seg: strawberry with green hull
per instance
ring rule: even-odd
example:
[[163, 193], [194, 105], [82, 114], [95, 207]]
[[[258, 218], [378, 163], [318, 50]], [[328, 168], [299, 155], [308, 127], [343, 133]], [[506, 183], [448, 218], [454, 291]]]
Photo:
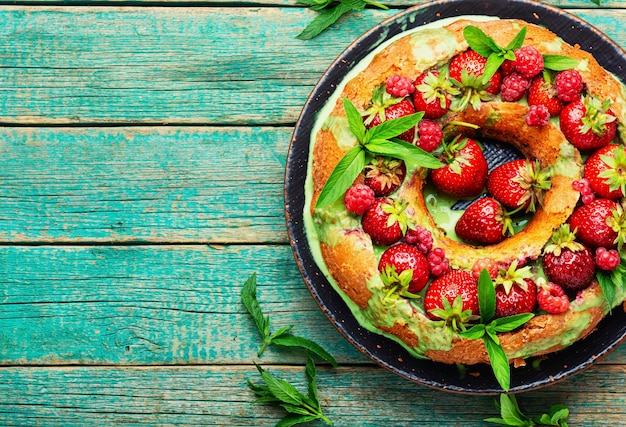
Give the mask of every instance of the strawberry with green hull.
[[406, 167], [402, 160], [380, 156], [376, 156], [364, 169], [365, 178], [364, 183], [372, 189], [377, 197], [384, 197], [389, 195], [398, 189], [406, 177]]
[[424, 308], [428, 316], [434, 320], [444, 320], [446, 324], [457, 330], [464, 324], [471, 320], [475, 320], [479, 313], [478, 294], [478, 282], [469, 272], [462, 270], [453, 270], [431, 282], [427, 289], [424, 299]]
[[626, 238], [626, 217], [623, 209], [619, 203], [609, 199], [605, 199], [599, 198], [577, 208], [570, 217], [568, 221], [571, 230], [573, 229], [577, 239], [582, 243], [592, 248], [604, 247], [608, 249], [621, 248]]
[[467, 138], [461, 138], [457, 137], [451, 142], [442, 144], [443, 147], [442, 162], [444, 166], [440, 168], [432, 170], [430, 176], [432, 182], [436, 188], [444, 192], [460, 198], [465, 198], [474, 197], [480, 194], [484, 188], [488, 173], [488, 167], [487, 162], [479, 145], [474, 140]]
[[493, 198], [489, 197], [484, 197], [473, 202], [464, 212], [455, 225], [455, 231], [458, 237], [464, 241], [469, 243], [484, 244], [493, 244], [501, 242], [508, 234], [512, 234], [512, 223], [499, 202]]
[[495, 318], [499, 318], [528, 313], [532, 313], [535, 309], [537, 302], [537, 284], [532, 280], [533, 275], [529, 266], [518, 268], [518, 262], [514, 260], [507, 270], [501, 269], [494, 281], [496, 296]]
[[[371, 129], [387, 121], [411, 115], [415, 113], [415, 109], [410, 100], [405, 97], [394, 97], [387, 92], [385, 84], [381, 84], [374, 89], [371, 102], [367, 109], [362, 113], [365, 126], [367, 129]], [[415, 126], [399, 135], [398, 138], [410, 143], [414, 142], [415, 136]]]
[[610, 100], [602, 101], [595, 97], [587, 96], [570, 103], [564, 107], [559, 116], [560, 129], [567, 140], [580, 150], [586, 151], [593, 150], [606, 146], [615, 138], [617, 126], [615, 114], [610, 109]]
[[405, 202], [396, 200], [389, 198], [376, 198], [369, 209], [363, 215], [361, 219], [361, 224], [364, 231], [369, 234], [373, 242], [378, 245], [389, 246], [399, 241], [405, 234], [410, 221], [406, 211], [407, 206]]
[[470, 105], [475, 109], [478, 109], [483, 101], [488, 101], [493, 99], [499, 92], [502, 78], [499, 70], [495, 71], [488, 81], [484, 82], [482, 77], [485, 72], [485, 67], [487, 63], [487, 58], [481, 55], [472, 49], [468, 49], [452, 58], [449, 67], [449, 77], [459, 89], [461, 93], [454, 100], [451, 105], [452, 111], [462, 111]]
[[614, 144], [610, 144], [601, 148], [590, 155], [585, 163], [584, 172], [584, 178], [587, 180], [590, 187], [597, 197], [612, 199], [618, 199], [622, 197], [626, 194], [626, 148], [622, 145]]
[[548, 73], [534, 77], [531, 82], [527, 97], [528, 104], [531, 106], [536, 105], [542, 105], [546, 107], [552, 117], [558, 116], [561, 112], [565, 104], [564, 102], [557, 97], [556, 89]]
[[560, 286], [568, 294], [573, 296], [578, 292], [588, 287], [591, 283], [595, 276], [595, 262], [591, 250], [575, 240], [575, 235], [570, 229], [569, 224], [564, 224], [554, 233], [550, 241], [544, 250], [544, 255], [542, 261], [543, 272], [547, 275], [548, 280]]
[[459, 94], [459, 91], [450, 82], [445, 74], [438, 71], [428, 71], [419, 76], [415, 82], [415, 90], [412, 95], [413, 103], [416, 111], [424, 111], [424, 118], [434, 120], [443, 117], [449, 110], [451, 102], [451, 97]]
[[525, 159], [518, 159], [503, 164], [495, 168], [489, 175], [487, 181], [487, 189], [492, 196], [506, 207], [510, 209], [516, 209], [521, 208], [529, 212], [534, 212], [538, 206], [543, 203], [543, 197], [545, 193], [550, 187], [549, 175], [547, 171], [543, 170], [537, 162], [531, 162]]
[[400, 243], [387, 248], [380, 257], [378, 268], [383, 276], [384, 283], [389, 287], [397, 286], [398, 289], [402, 289], [407, 291], [411, 294], [415, 294], [423, 289], [426, 285], [430, 275], [427, 258], [415, 247], [404, 243]]

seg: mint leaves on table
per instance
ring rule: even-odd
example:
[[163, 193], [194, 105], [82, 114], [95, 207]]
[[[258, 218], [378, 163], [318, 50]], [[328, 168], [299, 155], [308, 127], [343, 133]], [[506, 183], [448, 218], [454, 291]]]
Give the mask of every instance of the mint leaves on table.
[[315, 207], [322, 207], [332, 203], [345, 193], [365, 167], [368, 159], [375, 155], [380, 155], [394, 157], [402, 160], [415, 162], [421, 166], [429, 168], [437, 168], [442, 165], [433, 155], [412, 144], [395, 138], [410, 129], [416, 126], [423, 116], [423, 112], [416, 113], [382, 122], [382, 123], [369, 129], [365, 127], [361, 114], [348, 99], [344, 98], [343, 102], [350, 129], [357, 139], [358, 145], [347, 152], [335, 167], [321, 192]]
[[265, 384], [254, 384], [248, 381], [249, 388], [254, 392], [257, 397], [256, 403], [272, 404], [280, 406], [289, 414], [276, 424], [276, 427], [286, 427], [317, 420], [321, 420], [330, 426], [334, 423], [323, 414], [318, 396], [316, 376], [317, 374], [314, 361], [309, 356], [305, 370], [308, 381], [308, 389], [307, 394], [301, 393], [290, 383], [285, 380], [275, 377], [261, 367], [257, 364], [255, 364]]
[[309, 6], [311, 10], [318, 11], [318, 16], [300, 33], [295, 37], [302, 40], [308, 40], [314, 38], [338, 20], [344, 14], [351, 11], [361, 11], [368, 5], [374, 6], [387, 11], [388, 7], [378, 2], [371, 0], [298, 0], [299, 3]]
[[473, 326], [466, 330], [459, 332], [459, 336], [469, 339], [478, 339], [482, 338], [486, 348], [493, 372], [500, 386], [507, 392], [510, 388], [510, 366], [506, 355], [498, 338], [497, 333], [506, 332], [510, 332], [524, 324], [535, 315], [531, 313], [521, 314], [493, 319], [495, 314], [496, 302], [496, 297], [495, 288], [487, 270], [483, 270], [479, 276], [478, 285], [478, 296], [480, 316], [480, 323]]
[[299, 347], [305, 349], [321, 358], [329, 363], [334, 367], [338, 366], [336, 360], [318, 344], [311, 340], [291, 334], [292, 325], [284, 327], [273, 333], [270, 332], [270, 316], [264, 316], [257, 298], [256, 283], [256, 273], [253, 273], [247, 280], [242, 288], [241, 297], [243, 303], [252, 317], [263, 339], [263, 344], [258, 353], [259, 358], [262, 355], [266, 347], [271, 344], [288, 347]]
[[292, 384], [285, 380], [274, 376], [255, 363], [257, 369], [263, 380], [263, 384], [255, 384], [248, 380], [248, 386], [253, 392], [257, 398], [254, 403], [275, 405], [284, 409], [288, 413], [276, 425], [276, 427], [289, 427], [297, 424], [320, 420], [331, 426], [333, 422], [324, 415], [318, 398], [316, 366], [311, 354], [315, 355], [330, 363], [334, 368], [338, 365], [335, 359], [318, 344], [308, 339], [294, 335], [290, 333], [293, 325], [284, 327], [273, 333], [270, 332], [270, 315], [264, 315], [257, 298], [256, 279], [256, 273], [253, 273], [245, 282], [241, 292], [241, 298], [244, 305], [252, 317], [263, 339], [263, 344], [258, 353], [259, 358], [269, 344], [291, 347], [299, 347], [307, 350], [308, 356], [305, 372], [308, 382], [308, 389], [307, 394], [300, 393]]
[[501, 418], [488, 418], [483, 420], [487, 422], [508, 426], [524, 427], [547, 426], [568, 427], [567, 420], [569, 413], [568, 408], [563, 405], [558, 404], [551, 407], [548, 412], [532, 419], [522, 413], [519, 406], [515, 395], [500, 394], [500, 402], [496, 402], [496, 408], [501, 412]]

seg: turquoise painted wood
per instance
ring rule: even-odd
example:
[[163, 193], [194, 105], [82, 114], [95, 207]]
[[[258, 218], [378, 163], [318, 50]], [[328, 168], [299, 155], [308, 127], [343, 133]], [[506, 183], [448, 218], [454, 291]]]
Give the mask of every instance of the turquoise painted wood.
[[[0, 9], [0, 65], [3, 70], [0, 80], [3, 90], [0, 106], [0, 122], [26, 124], [109, 124], [116, 123], [179, 124], [294, 124], [310, 91], [333, 60], [356, 38], [380, 21], [398, 12], [373, 10], [352, 14], [341, 20], [334, 29], [311, 41], [301, 41], [294, 38], [315, 15], [312, 11], [293, 8], [50, 8], [34, 7]], [[626, 34], [620, 22], [626, 21], [626, 10], [604, 9], [585, 9], [574, 11], [622, 44], [626, 44]]]
[[47, 242], [134, 242], [287, 243], [283, 203], [283, 186], [286, 157], [292, 129], [281, 127], [166, 127], [82, 128], [0, 128], [0, 241], [16, 243]]
[[[64, 6], [46, 6], [47, 0], [34, 5], [12, 3], [0, 8], [0, 257], [0, 426], [107, 426], [119, 424], [146, 426], [272, 426], [281, 416], [274, 408], [253, 405], [245, 380], [259, 380], [253, 360], [304, 389], [302, 353], [270, 347], [262, 357], [255, 356], [261, 342], [239, 299], [242, 283], [254, 271], [258, 272], [260, 302], [277, 327], [294, 324], [296, 333], [318, 341], [340, 361], [340, 369], [320, 366], [319, 385], [324, 410], [338, 426], [482, 426], [484, 417], [497, 415], [491, 397], [454, 395], [410, 383], [373, 364], [339, 334], [316, 306], [301, 278], [288, 245], [283, 212], [282, 188], [286, 155], [292, 129], [308, 94], [331, 62], [350, 42], [374, 25], [418, 1], [396, 0], [389, 11], [371, 9], [349, 15], [315, 40], [303, 42], [293, 38], [316, 14], [291, 0], [262, 0], [253, 4], [226, 2], [151, 3], [147, 8], [119, 1], [63, 2]], [[558, 402], [571, 408], [570, 425], [616, 426], [623, 424], [626, 371], [626, 346], [621, 347], [586, 372], [540, 391], [524, 393], [518, 399], [531, 416]], [[546, 3], [568, 8], [626, 47], [626, 1], [603, 0], [600, 8], [585, 0], [553, 0]]]

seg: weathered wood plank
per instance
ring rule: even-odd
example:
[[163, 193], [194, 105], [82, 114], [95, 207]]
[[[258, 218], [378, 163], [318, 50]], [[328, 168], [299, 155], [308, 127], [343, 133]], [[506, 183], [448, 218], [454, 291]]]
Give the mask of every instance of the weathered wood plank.
[[204, 242], [221, 243], [242, 242], [287, 243], [283, 204], [283, 187], [286, 156], [292, 129], [277, 127], [239, 127], [219, 128], [191, 127], [115, 128], [0, 128], [0, 241], [15, 243], [42, 242]]
[[[3, 70], [0, 80], [3, 90], [0, 94], [0, 122], [30, 124], [61, 123], [113, 123], [292, 124], [296, 119], [310, 91], [328, 66], [351, 41], [398, 10], [383, 11], [370, 9], [343, 17], [334, 29], [311, 41], [301, 41], [293, 38], [315, 16], [315, 12], [298, 8], [67, 8], [25, 7], [0, 7], [0, 64]], [[587, 19], [621, 44], [626, 46], [626, 34], [619, 22], [626, 20], [626, 10], [590, 9], [573, 9], [575, 13]]]
[[[302, 280], [288, 246], [186, 246], [70, 247], [0, 247], [0, 365], [131, 364], [250, 364], [260, 347], [258, 333], [240, 301], [241, 286], [252, 271], [257, 271], [259, 300], [267, 313], [272, 315], [275, 328], [296, 324], [295, 332], [319, 342], [344, 363], [370, 363], [339, 334], [320, 311]], [[261, 360], [267, 363], [302, 363], [302, 353], [270, 348]], [[626, 348], [622, 348], [605, 363], [626, 363]]]
[[[246, 381], [260, 381], [254, 367], [212, 367], [156, 368], [143, 369], [129, 368], [1, 368], [0, 376], [0, 423], [4, 426], [107, 426], [121, 424], [144, 426], [162, 426], [183, 425], [247, 426], [272, 425], [282, 416], [282, 412], [274, 408], [252, 404], [253, 397], [247, 388]], [[320, 369], [318, 376], [320, 398], [325, 414], [339, 426], [415, 426], [484, 426], [483, 418], [499, 415], [493, 406], [494, 396], [453, 395], [407, 382], [379, 368], [358, 368]], [[518, 399], [525, 412], [533, 416], [546, 411], [551, 404], [562, 403], [572, 407], [568, 425], [619, 426], [626, 415], [623, 393], [626, 382], [625, 367], [599, 366], [566, 381], [541, 390], [523, 394]], [[267, 371], [290, 380], [304, 393], [306, 388], [302, 367], [269, 367]]]

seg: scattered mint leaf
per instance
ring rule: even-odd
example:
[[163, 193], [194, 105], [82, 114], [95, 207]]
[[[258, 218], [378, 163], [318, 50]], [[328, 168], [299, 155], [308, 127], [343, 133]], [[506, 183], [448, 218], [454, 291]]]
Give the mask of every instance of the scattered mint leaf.
[[330, 426], [334, 423], [324, 415], [317, 397], [316, 370], [313, 359], [309, 358], [307, 363], [306, 372], [309, 385], [307, 395], [301, 393], [292, 384], [285, 380], [274, 376], [255, 363], [255, 365], [260, 374], [264, 384], [254, 384], [248, 380], [248, 385], [257, 397], [256, 404], [277, 404], [283, 408], [288, 414], [275, 425], [277, 426], [292, 426], [298, 424], [319, 420], [323, 421]]
[[263, 340], [263, 343], [258, 353], [259, 358], [262, 355], [266, 347], [271, 344], [288, 347], [297, 347], [302, 348], [330, 363], [334, 367], [338, 366], [336, 360], [325, 350], [318, 344], [311, 340], [291, 334], [290, 332], [293, 328], [293, 325], [283, 327], [274, 333], [270, 333], [270, 316], [264, 316], [257, 298], [257, 277], [255, 272], [246, 281], [242, 287], [241, 298], [244, 305], [253, 318]]
[[302, 40], [309, 40], [314, 38], [320, 34], [326, 29], [336, 22], [341, 16], [350, 11], [358, 11], [362, 10], [369, 5], [388, 11], [388, 7], [378, 2], [370, 0], [341, 0], [337, 1], [331, 0], [298, 0], [298, 2], [307, 5], [313, 10], [320, 12], [314, 20], [306, 26], [304, 30], [295, 37]]
[[365, 167], [366, 154], [379, 154], [414, 162], [423, 167], [430, 168], [440, 167], [441, 163], [431, 154], [417, 147], [403, 141], [399, 142], [395, 137], [416, 126], [423, 116], [423, 112], [416, 113], [398, 118], [385, 121], [380, 124], [366, 130], [361, 114], [348, 99], [344, 98], [343, 102], [350, 129], [357, 139], [359, 145], [348, 151], [335, 167], [323, 188], [317, 201], [316, 207], [322, 207], [332, 203], [345, 193]]
[[601, 4], [601, 0], [591, 0], [591, 2], [599, 6]]
[[501, 418], [487, 418], [483, 420], [487, 422], [498, 424], [505, 426], [525, 427], [546, 426], [568, 427], [567, 418], [569, 415], [569, 410], [563, 405], [558, 404], [551, 407], [548, 413], [531, 419], [521, 411], [515, 395], [501, 394], [499, 402], [495, 402], [496, 408], [501, 412]]
[[575, 68], [580, 62], [575, 59], [567, 56], [557, 55], [543, 55], [544, 63], [544, 68], [549, 70], [556, 71], [561, 71]]

